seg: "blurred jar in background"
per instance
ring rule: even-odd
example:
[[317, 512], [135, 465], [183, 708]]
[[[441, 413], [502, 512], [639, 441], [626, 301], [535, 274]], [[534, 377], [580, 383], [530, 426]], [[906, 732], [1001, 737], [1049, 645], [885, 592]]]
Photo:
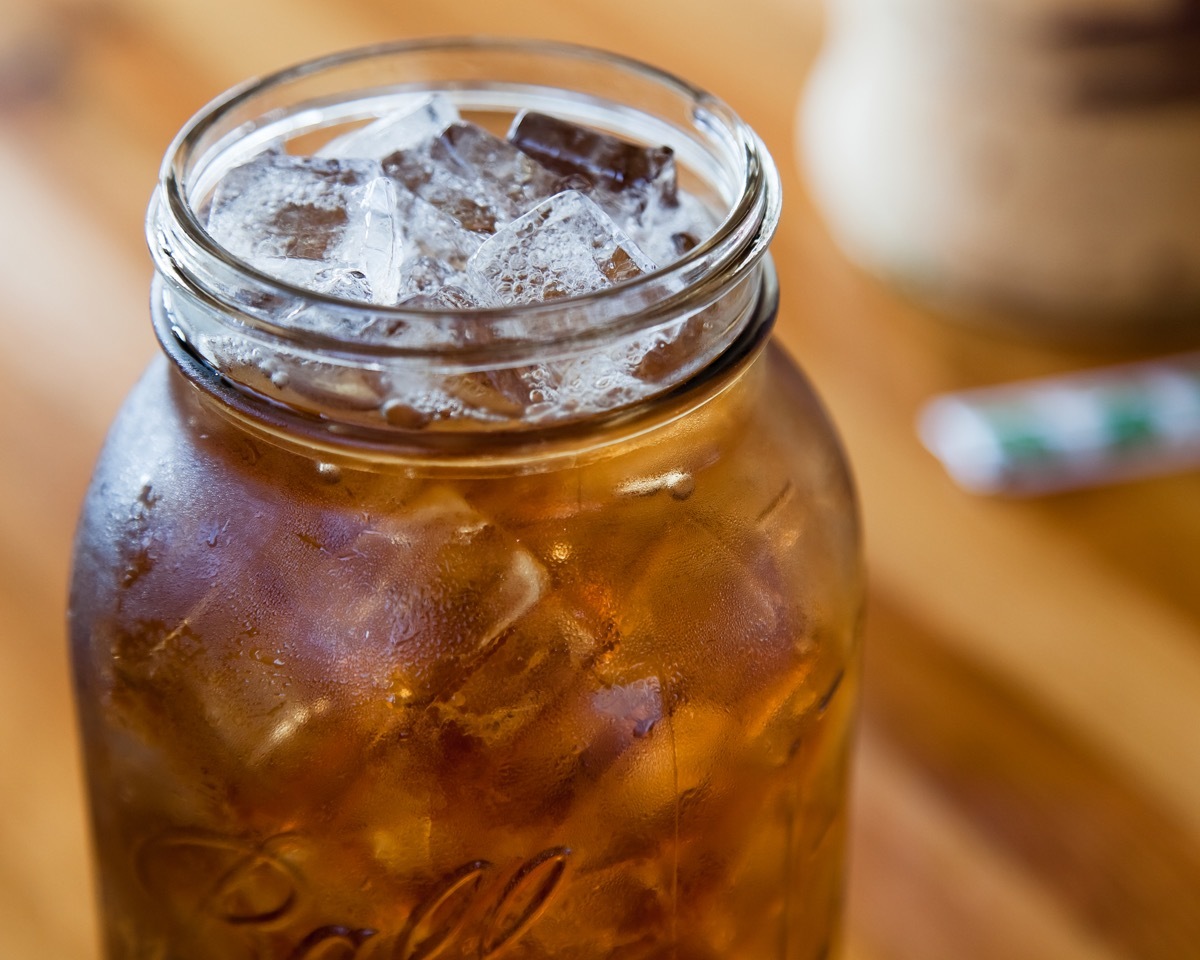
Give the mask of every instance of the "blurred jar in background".
[[1200, 330], [1200, 0], [828, 0], [828, 37], [801, 106], [800, 133], [811, 189], [838, 242], [855, 261], [925, 299], [965, 316], [1055, 335], [1131, 335]]

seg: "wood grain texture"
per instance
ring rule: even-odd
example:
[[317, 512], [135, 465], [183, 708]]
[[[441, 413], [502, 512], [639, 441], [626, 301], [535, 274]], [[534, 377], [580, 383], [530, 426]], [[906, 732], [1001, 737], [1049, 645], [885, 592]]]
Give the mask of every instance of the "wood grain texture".
[[816, 0], [746, 0], [735, 9], [707, 0], [614, 0], [600, 8], [543, 0], [506, 4], [421, 4], [363, 0], [4, 0], [0, 25], [0, 496], [0, 846], [0, 958], [95, 960], [97, 947], [62, 621], [73, 519], [108, 420], [154, 349], [145, 308], [150, 267], [141, 232], [145, 206], [165, 145], [188, 116], [231, 83], [319, 52], [388, 38], [459, 33], [530, 34], [603, 46], [654, 62], [722, 95], [765, 136], [785, 178], [785, 216], [773, 249], [784, 289], [779, 335], [815, 381], [842, 432], [861, 487], [872, 585], [862, 743], [857, 768], [846, 960], [1134, 960], [1185, 960], [1200, 956], [1200, 479], [1194, 473], [1022, 503], [975, 499], [956, 490], [916, 442], [912, 417], [931, 393], [1145, 356], [1149, 349], [1062, 348], [1009, 339], [945, 321], [853, 269], [834, 248], [803, 190], [793, 144], [794, 107], [821, 34]]

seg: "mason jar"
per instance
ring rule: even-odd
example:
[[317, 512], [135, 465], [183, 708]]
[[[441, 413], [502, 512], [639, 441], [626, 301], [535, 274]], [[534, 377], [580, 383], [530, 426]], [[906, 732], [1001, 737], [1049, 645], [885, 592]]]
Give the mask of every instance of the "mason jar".
[[[834, 948], [842, 885], [847, 755], [855, 704], [862, 583], [854, 490], [833, 429], [805, 379], [770, 338], [779, 292], [767, 249], [781, 204], [776, 172], [758, 137], [719, 100], [655, 69], [604, 53], [545, 43], [459, 40], [383, 46], [317, 60], [232, 90], [196, 115], [169, 149], [147, 221], [155, 264], [151, 316], [162, 349], [120, 411], [99, 460], [78, 530], [69, 624], [94, 829], [104, 939], [109, 960], [411, 960], [443, 957], [823, 958]], [[669, 265], [597, 293], [475, 310], [372, 305], [290, 285], [231, 255], [204, 228], [214, 183], [233, 166], [266, 150], [307, 152], [424, 91], [438, 91], [479, 124], [498, 129], [529, 106], [641, 143], [669, 145], [678, 164], [679, 190], [711, 210], [714, 228]]]

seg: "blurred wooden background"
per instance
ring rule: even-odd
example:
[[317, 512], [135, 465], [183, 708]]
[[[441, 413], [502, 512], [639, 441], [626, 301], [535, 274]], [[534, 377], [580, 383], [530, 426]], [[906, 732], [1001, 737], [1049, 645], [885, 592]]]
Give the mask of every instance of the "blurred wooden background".
[[73, 519], [107, 423], [154, 347], [145, 307], [150, 268], [142, 237], [143, 214], [161, 155], [177, 128], [213, 95], [248, 76], [329, 50], [405, 36], [477, 32], [547, 36], [606, 47], [654, 62], [720, 94], [763, 134], [784, 173], [787, 211], [774, 249], [785, 296], [779, 334], [815, 381], [843, 432], [862, 487], [871, 580], [865, 719], [857, 773], [847, 955], [852, 960], [1162, 960], [1200, 957], [1200, 476], [1192, 474], [1027, 502], [980, 500], [957, 491], [914, 439], [913, 416], [921, 400], [934, 392], [1132, 358], [1136, 353], [1050, 349], [948, 325], [853, 270], [835, 251], [804, 194], [792, 148], [794, 108], [822, 29], [816, 0], [621, 0], [579, 6], [551, 0], [427, 4], [353, 0], [0, 0], [0, 732], [0, 956], [12, 960], [96, 960], [91, 891], [62, 621]]

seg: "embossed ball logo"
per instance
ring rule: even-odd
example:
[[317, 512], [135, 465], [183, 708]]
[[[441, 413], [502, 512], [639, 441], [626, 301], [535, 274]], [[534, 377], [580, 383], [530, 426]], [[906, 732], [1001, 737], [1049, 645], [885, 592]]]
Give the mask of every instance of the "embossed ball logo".
[[305, 894], [304, 879], [294, 863], [307, 851], [304, 839], [297, 834], [279, 834], [260, 843], [186, 831], [157, 837], [140, 846], [134, 863], [143, 887], [156, 895], [169, 894], [177, 923], [220, 929], [232, 944], [244, 946], [247, 957], [258, 956], [260, 948], [270, 945], [275, 952], [292, 947], [287, 960], [431, 960], [443, 954], [492, 960], [521, 938], [544, 913], [561, 886], [571, 849], [553, 846], [507, 869], [482, 859], [467, 862], [439, 879], [414, 906], [399, 909], [393, 922], [376, 928], [346, 923], [310, 922], [314, 911]]

